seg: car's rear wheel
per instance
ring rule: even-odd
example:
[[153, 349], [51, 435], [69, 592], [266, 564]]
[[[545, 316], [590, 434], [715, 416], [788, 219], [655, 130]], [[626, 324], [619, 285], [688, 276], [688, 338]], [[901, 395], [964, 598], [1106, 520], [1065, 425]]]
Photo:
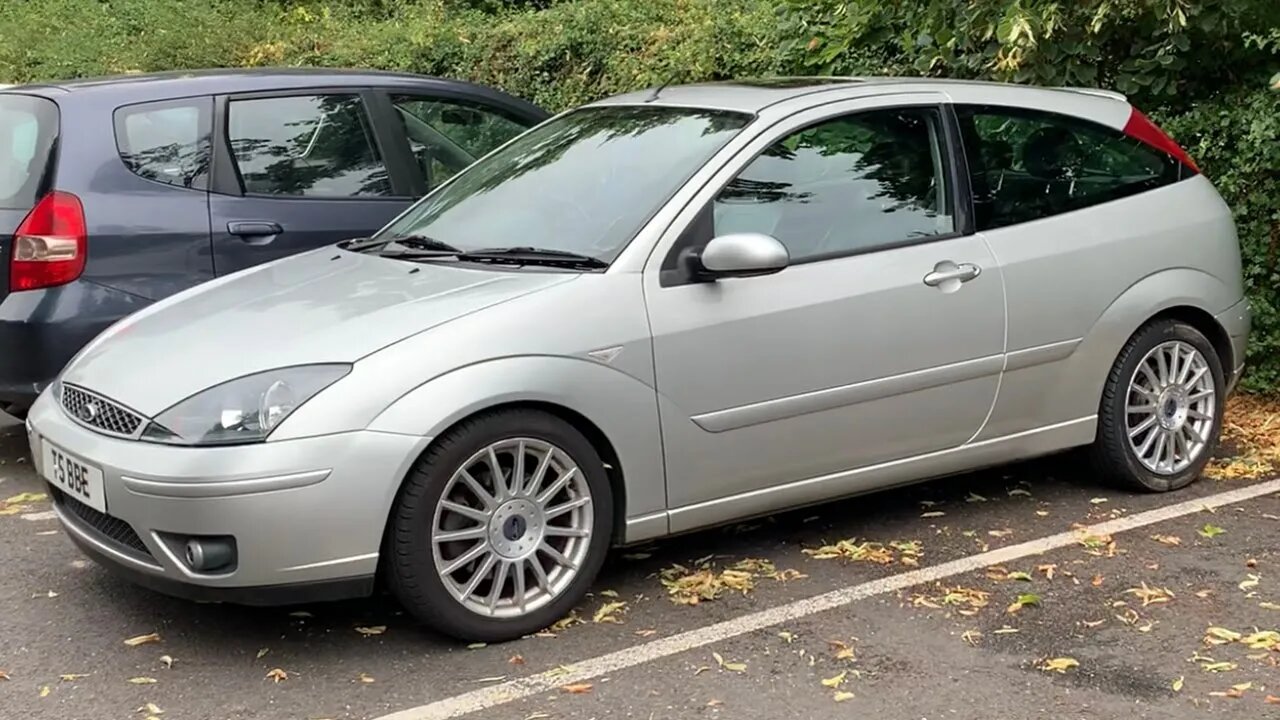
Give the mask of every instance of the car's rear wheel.
[[1106, 383], [1100, 407], [1098, 435], [1090, 453], [1096, 468], [1109, 480], [1131, 488], [1155, 492], [1174, 491], [1195, 482], [1211, 458], [1221, 429], [1225, 382], [1221, 360], [1210, 341], [1193, 326], [1174, 320], [1159, 320], [1144, 327], [1130, 339], [1115, 362]]
[[496, 412], [467, 420], [437, 440], [410, 472], [394, 508], [387, 539], [387, 569], [392, 590], [411, 613], [426, 624], [446, 634], [470, 641], [510, 640], [543, 629], [564, 616], [584, 596], [605, 558], [612, 531], [612, 496], [604, 465], [591, 443], [571, 425], [550, 414], [522, 409]]

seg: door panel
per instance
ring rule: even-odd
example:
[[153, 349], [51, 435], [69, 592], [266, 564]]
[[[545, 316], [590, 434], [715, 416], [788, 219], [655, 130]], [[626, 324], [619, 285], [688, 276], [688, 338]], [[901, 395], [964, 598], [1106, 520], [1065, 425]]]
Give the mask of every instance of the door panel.
[[[215, 192], [209, 196], [215, 270], [220, 276], [258, 264], [353, 237], [368, 236], [412, 204], [404, 180], [387, 169], [384, 139], [378, 137], [365, 102], [367, 95], [353, 89], [299, 94], [234, 97], [225, 102], [223, 164], [236, 181], [229, 192]], [[227, 190], [225, 183], [217, 183], [218, 190]]]
[[[995, 400], [1004, 360], [1004, 295], [1001, 275], [985, 242], [970, 232], [960, 207], [963, 196], [940, 98], [914, 94], [910, 99], [879, 97], [813, 109], [780, 123], [750, 145], [735, 168], [731, 162], [692, 207], [697, 209], [646, 272], [671, 509], [682, 507], [962, 445], [979, 432]], [[738, 231], [769, 234], [787, 246], [793, 265], [772, 276], [701, 282], [681, 269], [714, 236]]]
[[[663, 395], [663, 435], [668, 466], [669, 502], [672, 508], [963, 444], [979, 431], [995, 397], [1003, 359], [1003, 289], [992, 258], [981, 239], [972, 236], [792, 267], [772, 276], [666, 288], [649, 297], [659, 392]], [[947, 293], [922, 282], [939, 258], [991, 268], [955, 292]]]

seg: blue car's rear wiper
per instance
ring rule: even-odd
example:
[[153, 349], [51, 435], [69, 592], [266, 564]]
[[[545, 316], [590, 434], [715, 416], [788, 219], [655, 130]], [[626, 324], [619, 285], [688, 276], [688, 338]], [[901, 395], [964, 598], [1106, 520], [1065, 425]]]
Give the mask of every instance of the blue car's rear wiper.
[[608, 268], [609, 263], [598, 258], [568, 251], [524, 246], [491, 248], [463, 252], [459, 256], [459, 260], [508, 264], [523, 264], [596, 269]]

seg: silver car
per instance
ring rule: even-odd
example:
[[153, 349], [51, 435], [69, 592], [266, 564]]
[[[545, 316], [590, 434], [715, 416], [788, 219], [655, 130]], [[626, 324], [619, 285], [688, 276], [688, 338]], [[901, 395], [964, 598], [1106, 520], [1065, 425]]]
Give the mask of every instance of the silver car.
[[495, 641], [537, 631], [565, 615], [586, 593], [610, 547], [1086, 445], [1099, 473], [1137, 490], [1170, 491], [1195, 481], [1216, 446], [1224, 400], [1242, 373], [1250, 319], [1232, 213], [1186, 153], [1122, 97], [1105, 92], [927, 80], [825, 78], [764, 80], [666, 88], [619, 96], [562, 114], [506, 144], [431, 194], [375, 235], [247, 270], [173, 296], [118, 323], [80, 352], [29, 413], [30, 445], [67, 533], [88, 555], [140, 583], [184, 597], [252, 603], [311, 601], [369, 594], [380, 578], [422, 622], [463, 639]]

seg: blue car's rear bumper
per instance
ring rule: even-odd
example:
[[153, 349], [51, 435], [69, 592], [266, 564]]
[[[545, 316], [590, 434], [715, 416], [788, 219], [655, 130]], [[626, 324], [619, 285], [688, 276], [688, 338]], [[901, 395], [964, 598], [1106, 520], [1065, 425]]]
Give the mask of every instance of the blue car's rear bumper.
[[9, 405], [19, 408], [27, 407], [44, 387], [48, 385], [75, 354], [102, 331], [118, 320], [150, 304], [150, 300], [82, 280], [58, 288], [11, 293], [0, 302], [0, 410]]

